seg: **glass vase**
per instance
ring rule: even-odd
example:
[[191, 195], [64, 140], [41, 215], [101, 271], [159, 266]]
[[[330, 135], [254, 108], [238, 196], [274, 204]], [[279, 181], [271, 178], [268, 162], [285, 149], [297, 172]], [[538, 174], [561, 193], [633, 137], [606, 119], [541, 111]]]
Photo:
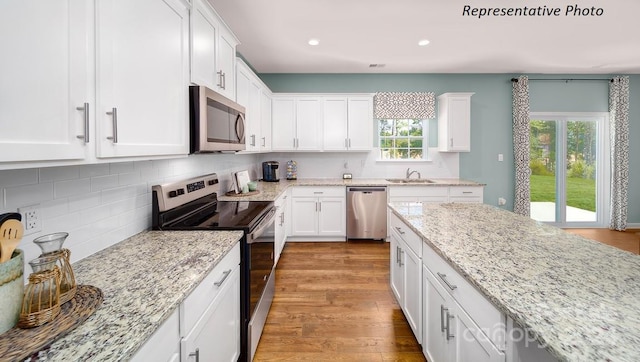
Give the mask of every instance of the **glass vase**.
[[18, 326], [22, 328], [31, 328], [39, 326], [53, 320], [60, 312], [60, 270], [56, 264], [59, 257], [52, 255], [37, 258], [29, 262], [34, 272], [29, 277], [29, 282], [25, 289], [25, 293], [19, 318]]
[[60, 303], [61, 305], [72, 299], [75, 295], [77, 288], [75, 277], [70, 261], [70, 250], [61, 247], [69, 234], [65, 232], [59, 232], [42, 236], [35, 239], [34, 242], [41, 248], [42, 252], [41, 256], [51, 256], [56, 257], [56, 263], [60, 271]]

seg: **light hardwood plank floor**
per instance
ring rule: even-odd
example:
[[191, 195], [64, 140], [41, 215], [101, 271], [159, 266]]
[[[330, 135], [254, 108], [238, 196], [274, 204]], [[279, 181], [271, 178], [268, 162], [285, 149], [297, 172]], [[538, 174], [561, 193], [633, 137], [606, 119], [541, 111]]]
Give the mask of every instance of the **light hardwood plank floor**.
[[276, 292], [256, 354], [255, 361], [425, 361], [421, 349], [412, 332], [389, 287], [389, 244], [376, 242], [320, 243], [303, 243], [287, 242], [276, 270]]
[[584, 229], [565, 229], [565, 231], [583, 236], [583, 237], [598, 241], [617, 248], [631, 252], [635, 254], [640, 254], [640, 230], [636, 229], [630, 229], [623, 232], [600, 228], [586, 228]]

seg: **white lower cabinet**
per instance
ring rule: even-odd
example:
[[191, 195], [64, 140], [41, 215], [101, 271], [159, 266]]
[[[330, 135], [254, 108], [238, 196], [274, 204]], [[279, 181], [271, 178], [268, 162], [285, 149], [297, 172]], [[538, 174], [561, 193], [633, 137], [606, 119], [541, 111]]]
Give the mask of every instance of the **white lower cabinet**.
[[177, 308], [171, 315], [135, 354], [130, 361], [135, 362], [155, 361], [159, 362], [178, 362], [180, 359], [180, 345], [179, 322], [179, 312]]
[[275, 243], [275, 252], [274, 263], [277, 264], [285, 244], [287, 236], [288, 210], [288, 195], [285, 191], [274, 203], [276, 210], [276, 215], [274, 235]]
[[346, 202], [345, 187], [339, 186], [333, 187], [330, 186], [326, 187], [293, 187], [291, 197], [291, 236], [300, 237], [308, 237], [343, 238], [346, 236]]
[[389, 202], [410, 202], [439, 203], [453, 202], [460, 203], [483, 203], [483, 186], [388, 186], [389, 194]]
[[[420, 250], [415, 250], [420, 247], [421, 240], [418, 236], [406, 227], [399, 226], [396, 215], [391, 215], [391, 245], [390, 274], [391, 288], [414, 334], [417, 340], [421, 342], [422, 336], [422, 293], [421, 270], [422, 266]], [[415, 239], [419, 241], [416, 248]]]

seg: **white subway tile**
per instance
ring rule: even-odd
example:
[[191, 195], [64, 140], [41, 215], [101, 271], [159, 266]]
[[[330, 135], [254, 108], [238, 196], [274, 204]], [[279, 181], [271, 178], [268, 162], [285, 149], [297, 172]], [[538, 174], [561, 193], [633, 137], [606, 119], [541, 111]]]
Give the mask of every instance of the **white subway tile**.
[[118, 216], [122, 214], [127, 213], [135, 209], [135, 198], [127, 198], [105, 205], [109, 207], [111, 216]]
[[124, 186], [131, 185], [139, 183], [140, 179], [140, 173], [138, 172], [133, 172], [129, 173], [118, 174], [119, 182], [119, 186]]
[[79, 166], [66, 166], [64, 167], [55, 167], [43, 168], [39, 169], [39, 182], [55, 181], [70, 180], [79, 178]]
[[110, 166], [110, 174], [115, 174], [130, 173], [134, 171], [134, 163], [132, 162], [118, 162], [116, 163], [111, 163]]
[[138, 161], [134, 163], [134, 169], [137, 170], [143, 170], [152, 169], [153, 167], [153, 161]]
[[57, 232], [67, 232], [81, 225], [85, 222], [87, 214], [73, 213], [69, 213], [58, 216], [50, 218], [43, 218], [42, 223], [43, 233], [46, 234]]
[[59, 181], [54, 183], [54, 198], [63, 198], [71, 196], [74, 196], [91, 193], [91, 180], [88, 178], [82, 178], [84, 179], [79, 179], [63, 181]]
[[159, 179], [160, 178], [159, 173], [159, 169], [155, 168], [145, 168], [140, 170], [141, 181], [142, 180], [149, 180], [154, 181]]
[[40, 214], [42, 219], [53, 218], [69, 213], [69, 204], [67, 199], [55, 199], [53, 200], [47, 201], [40, 203]]
[[100, 176], [104, 176], [109, 174], [109, 164], [100, 164], [84, 165], [80, 167], [79, 172], [79, 178], [87, 178]]
[[109, 175], [105, 176], [91, 177], [91, 191], [94, 192], [116, 187], [118, 186], [118, 175]]
[[69, 212], [79, 211], [95, 207], [101, 204], [101, 192], [93, 192], [91, 193], [70, 197], [68, 198], [69, 208]]
[[45, 183], [43, 184], [39, 184], [22, 186], [10, 187], [6, 189], [6, 193], [5, 208], [10, 209], [36, 204], [53, 199], [53, 183]]
[[0, 171], [0, 188], [18, 186], [29, 185], [38, 183], [38, 169], [20, 169], [16, 170], [4, 170]]
[[102, 203], [105, 204], [110, 203], [121, 200], [128, 199], [132, 199], [137, 195], [137, 191], [135, 187], [125, 186], [126, 187], [121, 187], [104, 190], [102, 192]]
[[101, 205], [82, 211], [82, 223], [78, 225], [78, 226], [96, 223], [108, 218], [111, 217], [111, 209], [110, 205], [102, 205]]

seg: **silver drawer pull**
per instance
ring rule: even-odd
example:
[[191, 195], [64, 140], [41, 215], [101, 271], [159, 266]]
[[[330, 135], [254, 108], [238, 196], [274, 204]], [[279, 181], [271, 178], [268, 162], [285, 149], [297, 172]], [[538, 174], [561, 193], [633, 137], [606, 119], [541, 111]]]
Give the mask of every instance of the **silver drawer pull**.
[[471, 194], [474, 192], [470, 191], [463, 191], [463, 194]]
[[193, 352], [189, 353], [189, 357], [191, 357], [195, 356], [196, 362], [199, 362], [199, 348], [196, 348], [195, 352]]
[[403, 232], [401, 228], [396, 226], [397, 227], [393, 227], [401, 234], [405, 234], [404, 230]]
[[446, 339], [449, 340], [455, 337], [454, 336], [451, 332], [450, 329], [450, 322], [454, 317], [453, 315], [449, 314], [448, 310], [446, 313], [447, 317], [446, 326]]
[[443, 274], [438, 272], [437, 274], [442, 280], [451, 290], [454, 290], [458, 287], [456, 285], [450, 284], [450, 283], [446, 278], [446, 274]]
[[440, 313], [441, 321], [441, 332], [444, 332], [445, 330], [445, 312], [449, 313], [448, 312], [448, 308], [445, 308], [444, 305], [441, 305], [441, 315]]
[[117, 108], [113, 107], [111, 112], [106, 112], [107, 115], [111, 115], [112, 116], [113, 136], [105, 137], [109, 140], [113, 140], [111, 141], [115, 144], [118, 143], [118, 138], [117, 123], [118, 125], [117, 116]]
[[228, 270], [223, 272], [223, 276], [222, 279], [217, 282], [214, 282], [214, 284], [216, 287], [220, 287], [228, 277], [230, 274], [232, 270], [230, 269]]
[[83, 111], [84, 115], [84, 120], [85, 134], [83, 135], [78, 135], [77, 138], [79, 139], [83, 139], [85, 143], [89, 143], [89, 128], [90, 124], [89, 115], [89, 103], [85, 102], [83, 106], [84, 107], [76, 107], [76, 110]]

